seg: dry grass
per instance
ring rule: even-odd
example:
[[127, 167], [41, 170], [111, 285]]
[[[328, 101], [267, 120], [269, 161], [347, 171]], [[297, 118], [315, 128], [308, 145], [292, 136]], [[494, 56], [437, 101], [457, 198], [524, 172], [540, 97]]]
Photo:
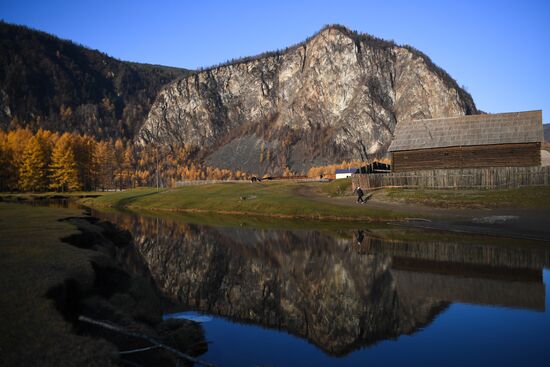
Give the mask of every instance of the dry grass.
[[375, 198], [382, 201], [400, 202], [430, 206], [448, 208], [495, 208], [504, 207], [527, 208], [550, 208], [550, 187], [525, 187], [513, 189], [457, 190], [439, 189], [384, 189], [380, 190], [375, 193]]
[[83, 285], [91, 286], [95, 277], [89, 261], [92, 252], [76, 248], [60, 241], [60, 238], [77, 233], [76, 227], [67, 222], [59, 222], [60, 219], [70, 216], [81, 215], [80, 211], [37, 207], [28, 205], [0, 203], [0, 331], [0, 345], [2, 349], [0, 353], [0, 365], [66, 365], [70, 364], [92, 366], [110, 365], [113, 347], [101, 340], [96, 340], [74, 334], [71, 325], [65, 321], [46, 294], [51, 287], [61, 284], [66, 278], [73, 278]]

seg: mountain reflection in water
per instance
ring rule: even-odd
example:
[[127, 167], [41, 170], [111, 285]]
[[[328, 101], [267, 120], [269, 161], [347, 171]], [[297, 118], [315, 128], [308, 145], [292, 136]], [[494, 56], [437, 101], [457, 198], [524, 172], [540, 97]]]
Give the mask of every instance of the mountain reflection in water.
[[136, 247], [146, 264], [156, 284], [163, 293], [186, 308], [235, 320], [283, 330], [306, 339], [332, 355], [342, 355], [377, 342], [413, 333], [427, 325], [453, 302], [500, 306], [540, 311], [545, 310], [545, 290], [541, 269], [550, 265], [550, 251], [543, 246], [517, 246], [501, 244], [466, 244], [447, 242], [408, 242], [378, 239], [365, 230], [334, 232], [311, 230], [285, 230], [219, 227], [184, 223], [176, 221], [114, 213], [93, 213], [127, 229], [133, 234]]

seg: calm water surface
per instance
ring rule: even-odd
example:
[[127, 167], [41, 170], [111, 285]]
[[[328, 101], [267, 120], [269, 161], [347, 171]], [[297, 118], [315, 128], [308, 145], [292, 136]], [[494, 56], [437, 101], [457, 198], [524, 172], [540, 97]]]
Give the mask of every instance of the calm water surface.
[[145, 217], [131, 214], [94, 212], [93, 215], [115, 222], [132, 233], [140, 259], [159, 289], [179, 305], [176, 309], [167, 311], [166, 317], [180, 317], [198, 320], [203, 326], [210, 349], [200, 358], [221, 366], [352, 366], [453, 365], [550, 366], [550, 317], [547, 310], [550, 257], [550, 244], [470, 237], [463, 237], [420, 233], [422, 241], [399, 234], [399, 239], [381, 238], [366, 227], [350, 230], [261, 229], [244, 226], [199, 225], [180, 220]]

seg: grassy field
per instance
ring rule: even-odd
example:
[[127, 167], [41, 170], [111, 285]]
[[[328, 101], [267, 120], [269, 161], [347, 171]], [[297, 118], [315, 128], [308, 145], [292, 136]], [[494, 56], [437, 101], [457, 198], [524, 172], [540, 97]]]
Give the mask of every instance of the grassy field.
[[380, 190], [375, 193], [375, 198], [382, 201], [399, 202], [429, 206], [451, 208], [495, 208], [504, 207], [527, 208], [550, 208], [550, 187], [522, 187], [524, 188], [492, 190], [456, 190], [400, 189], [386, 189]]
[[337, 205], [317, 200], [315, 192], [321, 190], [327, 194], [338, 192], [338, 186], [333, 183], [329, 184], [321, 183], [303, 183], [271, 182], [269, 183], [234, 183], [192, 186], [157, 191], [156, 189], [144, 188], [109, 194], [96, 198], [82, 199], [83, 204], [97, 207], [130, 208], [136, 210], [155, 210], [220, 213], [227, 214], [243, 214], [261, 216], [271, 216], [285, 218], [335, 220], [387, 220], [400, 218], [404, 215], [391, 211], [371, 208], [367, 206], [347, 206]]
[[321, 186], [320, 187], [320, 191], [326, 195], [332, 197], [353, 195], [352, 188], [352, 182], [351, 178], [346, 178], [344, 179], [334, 180]]
[[73, 278], [83, 285], [93, 286], [94, 274], [89, 261], [94, 252], [74, 247], [60, 241], [60, 238], [77, 233], [75, 226], [58, 220], [70, 216], [81, 215], [80, 211], [35, 207], [25, 205], [0, 203], [0, 331], [0, 365], [36, 365], [39, 360], [42, 365], [66, 365], [67, 361], [73, 361], [77, 365], [109, 365], [111, 360], [109, 355], [115, 352], [112, 346], [103, 341], [80, 336], [72, 333], [72, 326], [65, 321], [46, 294], [51, 287], [61, 284], [66, 278]]
[[[352, 199], [336, 199], [336, 197], [348, 196], [352, 195], [350, 178], [326, 183], [298, 183], [280, 182], [258, 183], [233, 183], [191, 186], [179, 188], [158, 190], [149, 188], [144, 188], [106, 194], [98, 197], [81, 199], [81, 203], [94, 207], [128, 208], [133, 210], [172, 211], [192, 213], [243, 214], [251, 216], [266, 216], [307, 220], [351, 220], [382, 221], [416, 216], [414, 205], [390, 205], [387, 210], [382, 206], [354, 205]], [[475, 208], [502, 208], [506, 207], [527, 208], [550, 208], [550, 187], [527, 187], [523, 188], [499, 190], [448, 190], [404, 189], [382, 189], [374, 191], [373, 200], [395, 204], [415, 204], [427, 207], [434, 207], [454, 209]]]
[[[382, 201], [401, 202], [412, 204], [419, 204], [427, 206], [457, 208], [492, 208], [507, 207], [530, 208], [550, 208], [550, 187], [523, 187], [512, 189], [497, 189], [471, 190], [463, 189], [459, 190], [439, 189], [417, 189], [387, 188], [374, 191], [374, 197]], [[331, 197], [352, 195], [351, 183], [351, 179], [344, 179], [340, 180], [335, 180], [321, 187], [321, 192]]]

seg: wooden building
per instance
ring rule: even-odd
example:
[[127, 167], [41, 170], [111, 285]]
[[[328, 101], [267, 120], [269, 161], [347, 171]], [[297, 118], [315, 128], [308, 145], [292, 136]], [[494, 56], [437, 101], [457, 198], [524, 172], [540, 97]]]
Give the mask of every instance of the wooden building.
[[542, 110], [510, 113], [472, 115], [446, 118], [431, 119], [399, 122], [396, 127], [393, 140], [388, 150], [392, 155], [392, 172], [399, 172], [432, 169], [452, 169], [486, 167], [500, 167], [537, 166], [541, 165], [541, 142], [543, 141]]

